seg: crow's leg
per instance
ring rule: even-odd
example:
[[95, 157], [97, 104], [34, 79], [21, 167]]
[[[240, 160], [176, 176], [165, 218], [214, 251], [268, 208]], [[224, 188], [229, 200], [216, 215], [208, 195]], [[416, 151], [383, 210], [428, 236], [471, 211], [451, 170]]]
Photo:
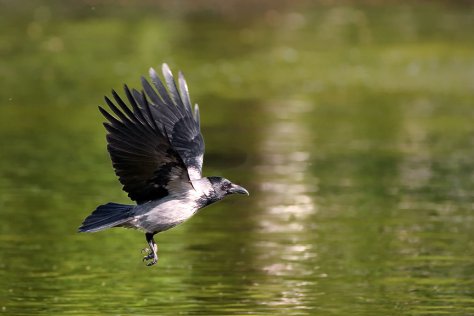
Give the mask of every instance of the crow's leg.
[[157, 253], [158, 249], [157, 245], [155, 242], [153, 236], [155, 235], [152, 233], [146, 233], [145, 236], [146, 236], [146, 240], [149, 246], [149, 254], [144, 257], [142, 261], [153, 260], [149, 262], [148, 261], [147, 266], [150, 266], [156, 264], [158, 259]]

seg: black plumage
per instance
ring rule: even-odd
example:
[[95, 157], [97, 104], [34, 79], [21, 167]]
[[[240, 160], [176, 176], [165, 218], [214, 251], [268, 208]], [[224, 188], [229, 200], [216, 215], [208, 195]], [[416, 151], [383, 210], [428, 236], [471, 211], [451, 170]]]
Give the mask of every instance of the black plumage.
[[152, 200], [158, 199], [168, 195], [167, 184], [172, 181], [189, 181], [187, 168], [179, 154], [172, 146], [167, 132], [163, 133], [163, 127], [160, 129], [154, 115], [155, 111], [151, 107], [146, 98], [142, 95], [140, 107], [136, 102], [127, 86], [123, 87], [133, 109], [133, 113], [113, 90], [112, 94], [122, 110], [121, 112], [106, 96], [106, 102], [112, 111], [120, 120], [116, 119], [101, 107], [98, 107], [109, 122], [103, 123], [108, 132], [107, 136], [108, 148], [114, 169], [130, 198], [140, 204]]

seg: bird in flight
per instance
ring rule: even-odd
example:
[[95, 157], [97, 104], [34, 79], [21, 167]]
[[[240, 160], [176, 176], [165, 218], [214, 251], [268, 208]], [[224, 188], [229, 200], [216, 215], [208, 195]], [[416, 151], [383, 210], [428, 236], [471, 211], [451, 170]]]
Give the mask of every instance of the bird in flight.
[[153, 68], [149, 71], [153, 87], [143, 76], [141, 80], [143, 88], [142, 92], [123, 86], [129, 106], [115, 91], [111, 91], [115, 102], [105, 96], [110, 112], [99, 106], [99, 110], [107, 120], [104, 124], [107, 131], [107, 148], [111, 158], [115, 172], [131, 200], [135, 201], [137, 205], [128, 205], [113, 203], [101, 205], [87, 217], [79, 228], [79, 232], [95, 232], [114, 227], [133, 228], [143, 230], [149, 247], [143, 261], [147, 261], [148, 266], [154, 265], [158, 259], [157, 253], [158, 249], [153, 235], [179, 225], [193, 216], [198, 210], [218, 201], [230, 194], [249, 194], [246, 189], [221, 177], [202, 177], [202, 169], [204, 150], [204, 142], [200, 129], [200, 118], [198, 104], [192, 107], [186, 81], [180, 71], [177, 86], [172, 73], [167, 65], [163, 63], [162, 68], [165, 85], [161, 80]]

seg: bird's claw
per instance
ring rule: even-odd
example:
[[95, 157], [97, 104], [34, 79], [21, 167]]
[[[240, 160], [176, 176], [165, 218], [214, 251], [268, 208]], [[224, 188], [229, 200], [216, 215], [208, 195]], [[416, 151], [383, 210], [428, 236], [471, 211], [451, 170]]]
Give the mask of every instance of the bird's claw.
[[143, 257], [143, 261], [150, 260], [154, 258], [154, 254], [153, 253], [149, 253], [149, 254]]
[[146, 248], [142, 250], [142, 253], [146, 252], [147, 254], [147, 255], [143, 257], [142, 261], [145, 262], [149, 260], [153, 260], [149, 262], [148, 261], [147, 266], [151, 266], [157, 263], [158, 257], [156, 252], [148, 248]]
[[148, 256], [143, 257], [142, 261], [144, 262], [149, 260], [153, 260], [149, 262], [148, 261], [147, 266], [151, 266], [157, 263], [158, 257], [152, 252], [147, 255]]
[[151, 266], [157, 263], [157, 259], [152, 259], [154, 260], [148, 263], [147, 262], [147, 266]]

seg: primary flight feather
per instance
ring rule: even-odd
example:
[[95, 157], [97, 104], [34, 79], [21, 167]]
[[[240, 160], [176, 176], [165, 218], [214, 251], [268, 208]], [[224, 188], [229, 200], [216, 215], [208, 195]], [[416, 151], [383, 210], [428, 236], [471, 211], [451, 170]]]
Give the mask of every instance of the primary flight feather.
[[165, 85], [154, 70], [150, 69], [151, 84], [142, 76], [142, 92], [124, 86], [126, 102], [116, 92], [112, 91], [113, 100], [104, 97], [110, 112], [99, 106], [99, 110], [107, 120], [104, 124], [107, 131], [107, 146], [115, 172], [129, 197], [138, 204], [126, 205], [115, 203], [108, 203], [100, 206], [86, 218], [79, 229], [79, 232], [94, 232], [113, 227], [137, 228], [145, 232], [146, 239], [150, 249], [144, 260], [148, 260], [148, 266], [157, 263], [157, 246], [153, 238], [155, 234], [169, 229], [187, 220], [203, 207], [218, 201], [230, 194], [248, 194], [247, 190], [221, 177], [202, 177], [202, 169], [204, 150], [204, 142], [200, 129], [200, 118], [198, 105], [192, 107], [186, 82], [180, 71], [178, 79], [178, 87], [168, 66], [163, 64], [162, 69]]

